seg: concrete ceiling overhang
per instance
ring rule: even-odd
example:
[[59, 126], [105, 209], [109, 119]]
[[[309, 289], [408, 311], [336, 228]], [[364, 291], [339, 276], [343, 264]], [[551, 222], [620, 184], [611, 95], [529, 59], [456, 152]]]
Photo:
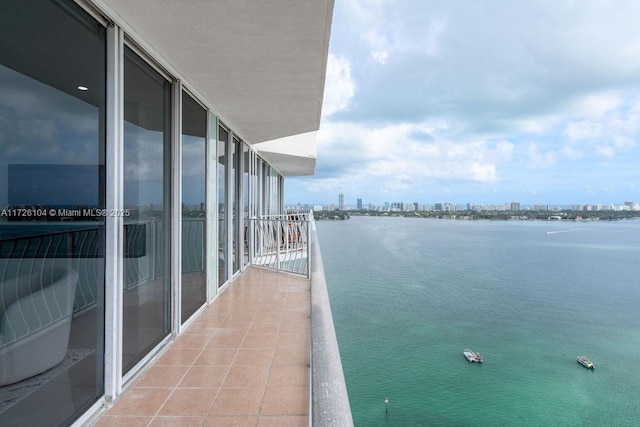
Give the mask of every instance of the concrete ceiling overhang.
[[314, 175], [317, 155], [316, 144], [316, 139], [317, 131], [301, 134], [255, 144], [253, 146], [260, 155], [263, 158], [277, 169], [280, 174], [285, 177], [290, 176]]
[[[319, 128], [334, 0], [163, 0], [94, 0], [97, 5], [108, 9], [131, 36], [145, 47], [149, 47], [178, 73], [191, 88], [247, 143], [254, 144], [315, 131]], [[282, 163], [282, 159], [287, 153], [270, 152], [274, 161]]]

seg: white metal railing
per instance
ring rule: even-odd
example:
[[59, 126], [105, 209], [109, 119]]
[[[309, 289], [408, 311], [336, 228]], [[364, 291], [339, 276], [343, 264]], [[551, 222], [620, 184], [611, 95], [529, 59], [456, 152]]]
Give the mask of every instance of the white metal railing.
[[250, 264], [270, 268], [276, 270], [299, 274], [309, 277], [309, 253], [310, 249], [309, 240], [309, 232], [310, 222], [313, 217], [311, 210], [302, 212], [291, 212], [279, 215], [272, 215], [261, 218], [249, 218], [245, 230], [245, 244], [248, 249]]

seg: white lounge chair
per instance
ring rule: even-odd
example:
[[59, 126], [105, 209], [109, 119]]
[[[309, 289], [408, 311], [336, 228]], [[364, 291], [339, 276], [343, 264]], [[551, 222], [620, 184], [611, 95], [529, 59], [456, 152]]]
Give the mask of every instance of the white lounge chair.
[[54, 268], [15, 277], [0, 283], [0, 386], [14, 383], [41, 373], [59, 364], [64, 358], [67, 352], [78, 273], [72, 269]]

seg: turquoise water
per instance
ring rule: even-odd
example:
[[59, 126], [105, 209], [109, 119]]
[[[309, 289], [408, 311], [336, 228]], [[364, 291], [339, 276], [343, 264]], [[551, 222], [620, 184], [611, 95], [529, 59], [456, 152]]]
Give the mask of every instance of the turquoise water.
[[[358, 426], [640, 426], [640, 221], [572, 223], [548, 222], [495, 222], [366, 217], [354, 217], [348, 221], [316, 222], [354, 422]], [[481, 365], [466, 362], [461, 351], [468, 347], [483, 354], [485, 363]], [[597, 366], [592, 372], [576, 363], [577, 355], [586, 355]], [[390, 399], [385, 413], [384, 396]]]

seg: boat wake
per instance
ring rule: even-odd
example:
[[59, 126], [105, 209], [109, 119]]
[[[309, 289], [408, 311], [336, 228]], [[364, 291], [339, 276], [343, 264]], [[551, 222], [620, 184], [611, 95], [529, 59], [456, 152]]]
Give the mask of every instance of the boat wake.
[[575, 231], [584, 230], [583, 228], [580, 228], [576, 229], [561, 230], [555, 231], [547, 231], [546, 234], [554, 234], [570, 232]]

